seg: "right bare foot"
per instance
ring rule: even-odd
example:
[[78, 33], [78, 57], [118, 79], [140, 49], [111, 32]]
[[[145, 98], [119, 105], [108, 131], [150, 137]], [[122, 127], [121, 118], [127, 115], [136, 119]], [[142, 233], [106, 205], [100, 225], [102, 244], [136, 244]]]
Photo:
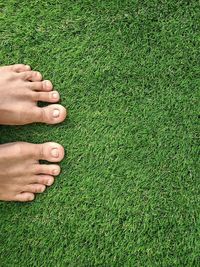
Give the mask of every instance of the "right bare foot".
[[15, 143], [11, 143], [0, 145], [0, 200], [7, 201], [22, 201], [20, 202], [32, 201], [35, 197], [35, 193], [43, 193], [47, 186], [53, 185], [54, 180], [54, 176], [56, 176], [60, 173], [60, 169], [59, 165], [55, 164], [40, 164], [38, 160], [45, 160], [51, 162], [59, 162], [63, 159], [64, 155], [64, 150], [62, 146], [56, 143], [33, 144], [22, 142]]
[[22, 125], [37, 122], [52, 124], [60, 123], [65, 119], [66, 115], [66, 109], [62, 105], [54, 104], [42, 108], [37, 106], [37, 101], [42, 101], [51, 103], [55, 103], [59, 101], [60, 97], [58, 91], [52, 91], [53, 87], [52, 83], [47, 80], [42, 82], [42, 75], [38, 72], [31, 70], [30, 66], [19, 64], [15, 65], [0, 67], [0, 124], [11, 125]]

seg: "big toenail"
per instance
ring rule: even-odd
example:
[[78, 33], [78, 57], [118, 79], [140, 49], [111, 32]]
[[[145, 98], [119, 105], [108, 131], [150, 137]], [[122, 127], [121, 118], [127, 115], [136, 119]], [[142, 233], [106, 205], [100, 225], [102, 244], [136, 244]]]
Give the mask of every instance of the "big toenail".
[[51, 150], [51, 154], [52, 156], [57, 158], [59, 156], [59, 152], [57, 148], [55, 148]]
[[56, 108], [53, 112], [53, 117], [55, 118], [59, 117], [60, 113], [61, 112], [57, 109]]
[[59, 93], [55, 92], [53, 93], [52, 94], [52, 98], [57, 99], [58, 99], [58, 94]]

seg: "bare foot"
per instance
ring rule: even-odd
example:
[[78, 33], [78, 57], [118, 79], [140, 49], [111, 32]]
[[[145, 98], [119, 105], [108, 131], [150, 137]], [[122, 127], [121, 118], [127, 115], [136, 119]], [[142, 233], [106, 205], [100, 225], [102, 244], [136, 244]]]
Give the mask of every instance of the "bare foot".
[[56, 143], [33, 144], [21, 142], [16, 143], [11, 143], [3, 145], [0, 145], [0, 200], [7, 201], [20, 201], [22, 202], [31, 201], [35, 198], [35, 193], [43, 193], [47, 186], [53, 185], [54, 180], [54, 176], [56, 176], [60, 173], [60, 169], [59, 165], [55, 164], [40, 164], [38, 160], [44, 160], [52, 162], [59, 162], [63, 159], [64, 155], [64, 150], [62, 146]]
[[31, 123], [35, 122], [39, 122], [51, 124], [56, 124], [61, 122], [65, 119], [66, 115], [66, 109], [62, 106], [57, 104], [53, 104], [46, 107], [38, 107], [37, 104], [38, 101], [42, 101], [51, 103], [55, 103], [59, 101], [60, 97], [58, 91], [52, 91], [53, 87], [52, 83], [48, 80], [42, 81], [42, 75], [38, 72], [31, 70], [30, 66], [21, 64], [17, 64], [9, 66], [0, 67], [0, 124], [13, 125], [22, 125]]

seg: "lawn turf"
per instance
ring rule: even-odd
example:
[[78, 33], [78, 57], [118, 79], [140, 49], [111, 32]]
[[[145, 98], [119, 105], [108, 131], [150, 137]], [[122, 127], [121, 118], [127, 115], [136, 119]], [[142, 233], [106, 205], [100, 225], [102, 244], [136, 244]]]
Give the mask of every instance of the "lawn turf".
[[33, 203], [0, 203], [0, 266], [26, 267], [30, 266], [47, 267], [61, 266], [88, 267], [103, 266], [107, 267], [138, 266], [200, 266], [200, 190], [198, 150], [199, 112], [199, 1], [156, 0], [132, 1], [89, 1], [47, 0], [49, 1], [0, 0], [0, 65], [19, 63], [30, 64], [34, 70], [40, 70], [45, 79], [51, 79], [56, 89], [60, 91], [63, 105], [69, 108], [69, 118], [63, 124], [52, 126], [37, 124], [21, 127], [1, 127], [1, 143], [16, 141], [38, 142], [55, 141], [60, 143], [65, 147], [67, 156], [62, 163], [62, 173], [56, 180], [55, 184], [43, 194], [39, 195]]

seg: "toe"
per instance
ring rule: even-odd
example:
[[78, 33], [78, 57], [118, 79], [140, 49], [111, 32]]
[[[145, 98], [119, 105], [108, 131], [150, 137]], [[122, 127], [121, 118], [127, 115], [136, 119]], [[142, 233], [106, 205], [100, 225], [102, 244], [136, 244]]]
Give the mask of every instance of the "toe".
[[52, 81], [46, 80], [42, 81], [40, 81], [32, 82], [28, 84], [29, 88], [35, 91], [48, 91], [48, 92], [52, 90], [53, 88], [53, 86], [51, 82]]
[[36, 93], [35, 91], [35, 101], [41, 101], [45, 102], [54, 103], [59, 101], [60, 97], [59, 93], [57, 91], [54, 91], [50, 92], [38, 92]]
[[19, 148], [18, 150], [22, 156], [23, 155], [25, 158], [29, 157], [34, 159], [35, 160], [45, 160], [51, 162], [60, 162], [64, 157], [64, 149], [60, 144], [52, 142], [49, 142], [41, 144], [35, 144], [23, 143], [24, 142], [20, 143], [22, 144], [18, 143]]
[[64, 121], [67, 115], [67, 111], [66, 110], [63, 106], [56, 104], [52, 105], [50, 105], [46, 107], [38, 108], [40, 107], [35, 107], [35, 109], [33, 111], [33, 115], [32, 119], [35, 120], [32, 122], [40, 122], [50, 124], [56, 124], [61, 122]]
[[13, 71], [21, 73], [20, 72], [30, 71], [31, 69], [32, 68], [28, 65], [20, 64], [14, 64], [16, 65], [12, 65], [11, 68]]
[[38, 175], [37, 179], [37, 183], [40, 184], [48, 186], [51, 186], [54, 182], [54, 177], [49, 175]]
[[33, 193], [27, 192], [23, 192], [21, 193], [17, 195], [16, 194], [15, 201], [23, 202], [26, 202], [34, 200], [35, 196]]
[[64, 148], [60, 145], [56, 143], [50, 142], [48, 142], [48, 143], [36, 145], [37, 147], [37, 159], [46, 160], [50, 162], [60, 162], [64, 157]]
[[59, 175], [61, 170], [59, 165], [53, 164], [37, 164], [35, 167], [34, 174], [43, 174], [56, 176]]
[[[15, 153], [18, 155], [20, 155], [20, 157], [25, 159], [30, 158], [38, 161], [39, 160], [45, 160], [51, 162], [60, 162], [64, 157], [64, 149], [60, 144], [53, 142], [49, 142], [41, 144], [34, 144], [23, 142], [19, 142], [15, 144]], [[38, 168], [34, 168], [35, 170]]]
[[19, 72], [17, 73], [28, 71], [32, 70], [30, 69], [32, 68], [28, 65], [22, 64], [15, 64], [13, 65], [12, 65], [1, 67], [1, 70], [10, 71]]
[[26, 72], [19, 73], [19, 77], [24, 80], [33, 81], [33, 82], [40, 81], [42, 80], [42, 76], [40, 72], [36, 71], [24, 71]]
[[45, 191], [46, 187], [45, 185], [41, 184], [30, 184], [32, 185], [28, 185], [26, 186], [24, 191], [32, 193], [41, 193]]

